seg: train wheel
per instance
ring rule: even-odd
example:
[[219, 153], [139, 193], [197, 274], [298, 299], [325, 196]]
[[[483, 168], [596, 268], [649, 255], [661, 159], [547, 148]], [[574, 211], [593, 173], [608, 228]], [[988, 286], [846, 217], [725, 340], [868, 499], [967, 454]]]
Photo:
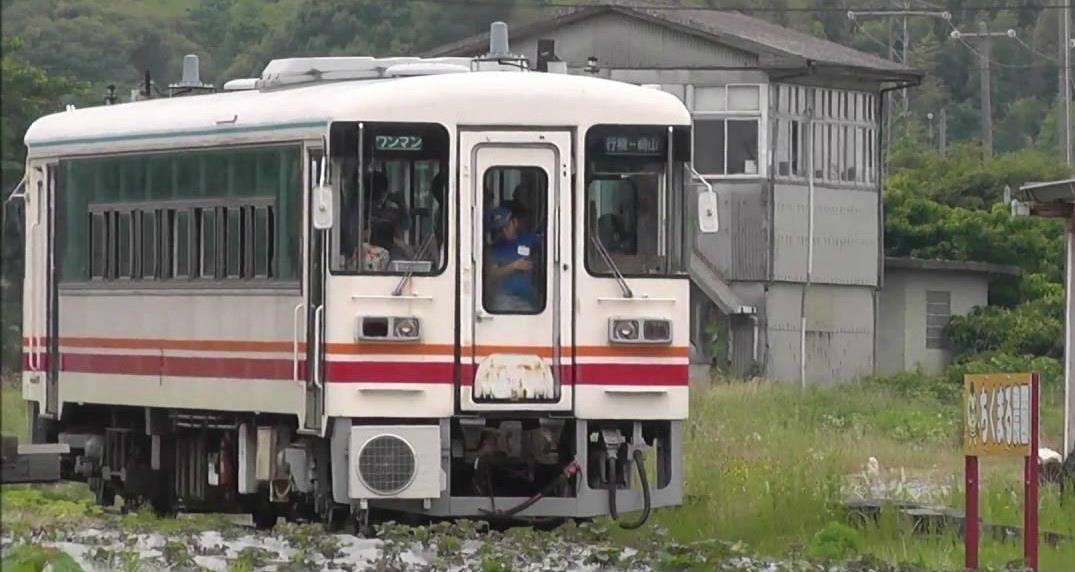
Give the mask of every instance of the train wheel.
[[355, 535], [364, 538], [376, 538], [376, 531], [370, 523], [370, 510], [358, 510], [352, 514], [354, 527], [353, 530]]
[[116, 491], [107, 480], [100, 477], [91, 477], [88, 481], [89, 488], [94, 493], [95, 501], [99, 506], [106, 507], [112, 507], [115, 503]]
[[270, 530], [276, 525], [278, 517], [276, 507], [266, 499], [259, 502], [252, 512], [251, 516], [254, 525], [257, 530]]
[[323, 524], [326, 532], [335, 533], [342, 531], [348, 523], [350, 515], [350, 507], [342, 505], [327, 507], [327, 512], [323, 516]]

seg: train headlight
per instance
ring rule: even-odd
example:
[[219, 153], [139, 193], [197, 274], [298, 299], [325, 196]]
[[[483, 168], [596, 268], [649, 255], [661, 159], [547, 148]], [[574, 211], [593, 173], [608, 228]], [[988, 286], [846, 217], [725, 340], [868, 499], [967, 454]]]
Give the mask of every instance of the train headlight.
[[396, 317], [374, 316], [367, 316], [358, 318], [357, 340], [388, 341], [413, 341], [421, 338], [421, 329], [420, 320], [416, 317], [410, 316]]
[[670, 321], [661, 319], [654, 319], [652, 320], [645, 320], [643, 326], [643, 336], [646, 341], [658, 343], [667, 343], [671, 342], [671, 325]]
[[399, 338], [412, 339], [420, 337], [420, 327], [418, 318], [408, 317], [406, 318], [398, 318], [395, 320], [394, 331], [395, 337]]
[[610, 341], [615, 342], [637, 342], [639, 339], [639, 321], [632, 319], [612, 319], [610, 325]]
[[657, 318], [650, 319], [646, 318], [612, 318], [609, 322], [609, 340], [613, 343], [638, 344], [669, 344], [672, 340], [672, 325], [669, 320]]

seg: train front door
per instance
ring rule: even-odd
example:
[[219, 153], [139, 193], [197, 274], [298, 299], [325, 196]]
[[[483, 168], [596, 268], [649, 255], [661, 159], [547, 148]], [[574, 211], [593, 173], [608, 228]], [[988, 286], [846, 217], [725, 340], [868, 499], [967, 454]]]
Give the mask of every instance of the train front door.
[[563, 410], [572, 408], [572, 313], [571, 132], [465, 131], [460, 132], [460, 213], [466, 213], [460, 220], [460, 239], [465, 241], [461, 291], [462, 343], [459, 389], [461, 410], [470, 411], [517, 409]]

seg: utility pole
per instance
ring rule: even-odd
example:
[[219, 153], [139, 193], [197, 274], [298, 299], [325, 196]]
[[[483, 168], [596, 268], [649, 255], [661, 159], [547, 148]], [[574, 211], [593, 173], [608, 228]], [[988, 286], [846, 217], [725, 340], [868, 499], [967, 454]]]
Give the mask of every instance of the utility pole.
[[1064, 160], [1070, 167], [1075, 166], [1075, 153], [1073, 153], [1072, 120], [1072, 80], [1071, 76], [1072, 56], [1072, 51], [1075, 47], [1075, 42], [1071, 37], [1071, 0], [1065, 0], [1063, 9], [1061, 11], [1061, 37], [1058, 43], [1062, 51], [1061, 58], [1057, 61], [1062, 62], [1058, 98], [1063, 97], [1063, 141], [1058, 141], [1058, 146], [1064, 151]]
[[979, 53], [982, 127], [982, 144], [985, 157], [991, 157], [993, 150], [993, 132], [991, 90], [991, 69], [992, 39], [989, 34], [987, 22], [981, 21], [979, 25], [979, 33], [982, 38]]
[[981, 129], [983, 150], [983, 154], [987, 158], [992, 156], [993, 148], [993, 133], [991, 95], [991, 69], [992, 37], [1003, 36], [1016, 39], [1016, 32], [1013, 28], [1003, 32], [989, 32], [987, 23], [983, 21], [979, 23], [979, 31], [975, 33], [962, 32], [954, 29], [949, 36], [961, 41], [965, 38], [975, 38], [980, 40], [977, 52], [979, 62], [981, 86], [981, 115], [982, 125]]
[[939, 113], [940, 114], [939, 121], [939, 150], [942, 157], [946, 155], [947, 139], [947, 132], [946, 109], [942, 107]]
[[[909, 51], [910, 37], [908, 29], [908, 13], [910, 10], [910, 0], [907, 0], [904, 5], [904, 11], [902, 15], [901, 22], [902, 33], [901, 38], [901, 62], [905, 65], [910, 65], [909, 58]], [[909, 110], [909, 92], [906, 88], [901, 90], [902, 94], [904, 112], [907, 113]]]

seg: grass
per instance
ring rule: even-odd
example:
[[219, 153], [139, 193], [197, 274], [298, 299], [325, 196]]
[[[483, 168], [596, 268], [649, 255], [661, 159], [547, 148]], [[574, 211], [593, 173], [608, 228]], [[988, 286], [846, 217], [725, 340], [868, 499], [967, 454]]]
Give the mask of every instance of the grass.
[[[844, 530], [841, 506], [848, 480], [865, 479], [864, 466], [870, 456], [879, 460], [884, 478], [893, 480], [897, 495], [901, 482], [907, 487], [920, 480], [938, 485], [933, 501], [962, 509], [961, 412], [957, 388], [931, 387], [908, 375], [800, 392], [796, 387], [765, 383], [716, 383], [710, 387], [692, 388], [691, 415], [686, 427], [685, 499], [682, 507], [658, 512], [654, 520], [681, 543], [714, 538], [747, 543], [754, 552], [769, 556], [852, 554], [874, 555], [886, 561], [918, 563], [931, 569], [962, 569], [963, 542], [953, 535], [928, 538], [911, 534], [909, 526], [889, 513], [874, 527]], [[1022, 522], [1022, 460], [982, 459], [981, 515], [986, 522], [1017, 525]], [[1058, 486], [1043, 486], [1040, 505], [1041, 530], [1075, 536], [1075, 498], [1061, 507]], [[981, 563], [997, 568], [1022, 557], [1022, 543], [985, 540], [981, 548]], [[1075, 541], [1053, 548], [1041, 545], [1041, 570], [1069, 571], [1075, 561]], [[1043, 419], [1058, 419], [1059, 387], [1043, 388]], [[647, 533], [622, 534], [625, 541], [634, 542]], [[1043, 434], [1060, 428], [1050, 423], [1043, 425]]]
[[[606, 546], [590, 557], [617, 562], [626, 546], [642, 550], [671, 569], [707, 569], [700, 555], [711, 549], [722, 554], [756, 555], [797, 561], [801, 558], [847, 561], [875, 558], [888, 563], [907, 563], [925, 570], [961, 570], [964, 546], [955, 532], [926, 536], [918, 535], [893, 511], [885, 511], [879, 522], [859, 529], [848, 526], [839, 504], [848, 496], [848, 484], [867, 481], [863, 468], [870, 456], [881, 464], [881, 476], [895, 496], [911, 494], [922, 481], [933, 487], [928, 500], [960, 509], [963, 505], [960, 395], [957, 388], [907, 373], [896, 377], [800, 391], [795, 387], [761, 382], [719, 382], [692, 389], [691, 416], [685, 426], [685, 498], [682, 507], [657, 511], [650, 525], [632, 533], [608, 526], [616, 546]], [[130, 532], [151, 531], [176, 539], [203, 530], [227, 530], [230, 521], [210, 514], [162, 520], [143, 510], [122, 516], [95, 508], [84, 485], [56, 485], [44, 487], [13, 486], [3, 488], [0, 498], [4, 530], [21, 536], [54, 522], [70, 527], [101, 519]], [[1022, 521], [1022, 468], [1020, 459], [982, 459], [981, 517], [988, 523], [1019, 525]], [[1045, 484], [1040, 493], [1041, 530], [1075, 537], [1075, 498], [1062, 507], [1058, 486]], [[1021, 542], [984, 539], [980, 551], [982, 565], [996, 570], [1022, 557]], [[1043, 386], [1043, 443], [1059, 440], [1060, 387]], [[1041, 571], [1069, 572], [1075, 559], [1075, 540], [1053, 547], [1041, 543]], [[17, 386], [3, 384], [4, 429], [24, 427]], [[518, 546], [542, 546], [574, 535], [570, 526], [551, 536], [523, 538]], [[49, 550], [29, 544], [19, 550], [20, 561], [38, 562]], [[500, 550], [483, 561], [483, 568], [497, 569], [506, 553]], [[4, 555], [4, 569], [19, 569], [13, 552]], [[595, 544], [608, 534], [580, 538]], [[692, 548], [718, 538], [723, 544]], [[437, 543], [451, 540], [438, 532]], [[404, 535], [431, 534], [404, 530]]]
[[25, 439], [28, 427], [26, 420], [26, 410], [25, 403], [22, 398], [18, 375], [14, 374], [10, 375], [5, 374], [0, 383], [0, 433], [17, 435], [21, 441]]

